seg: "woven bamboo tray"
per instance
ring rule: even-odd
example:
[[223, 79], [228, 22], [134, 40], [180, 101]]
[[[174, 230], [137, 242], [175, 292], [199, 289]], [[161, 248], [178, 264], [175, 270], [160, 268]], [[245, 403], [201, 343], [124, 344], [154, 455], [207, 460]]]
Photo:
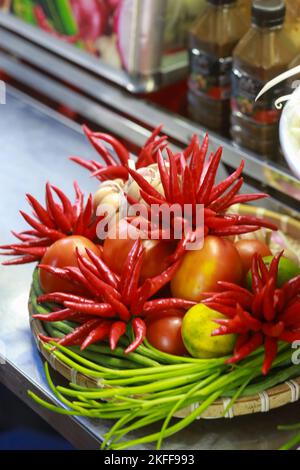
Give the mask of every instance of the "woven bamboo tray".
[[[227, 412], [225, 416], [227, 418], [261, 412], [267, 412], [285, 405], [296, 402], [300, 399], [300, 377], [299, 377], [276, 386], [254, 396], [240, 397]], [[39, 338], [40, 334], [46, 334], [41, 322], [32, 318], [33, 310], [31, 303], [29, 302], [30, 323], [32, 332], [39, 350], [49, 364], [57, 371], [69, 381], [81, 386], [94, 388], [99, 386], [97, 379], [86, 376], [69, 367], [44, 347], [43, 343]], [[288, 216], [280, 214], [260, 208], [256, 208], [252, 206], [236, 206], [236, 211], [241, 214], [246, 215], [260, 215], [277, 224], [279, 228], [285, 235], [290, 245], [293, 249], [300, 259], [300, 221]], [[209, 407], [201, 417], [207, 419], [215, 419], [224, 417], [224, 411], [227, 407], [230, 400], [225, 398], [218, 400]], [[188, 415], [197, 405], [187, 408], [177, 413], [176, 417], [181, 418]]]

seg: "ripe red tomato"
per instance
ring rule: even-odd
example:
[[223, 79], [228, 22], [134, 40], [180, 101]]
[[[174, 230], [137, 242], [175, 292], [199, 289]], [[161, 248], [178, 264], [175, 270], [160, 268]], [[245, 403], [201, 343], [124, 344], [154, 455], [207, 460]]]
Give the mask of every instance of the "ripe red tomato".
[[251, 267], [253, 256], [257, 253], [263, 257], [272, 255], [270, 248], [266, 244], [259, 240], [255, 239], [242, 239], [235, 243], [235, 246], [240, 255], [243, 266], [244, 271], [245, 275]]
[[188, 354], [183, 342], [181, 332], [181, 328], [182, 324], [183, 316], [173, 313], [173, 316], [164, 316], [161, 318], [156, 318], [151, 321], [147, 327], [147, 338], [151, 345], [157, 349], [164, 352], [175, 355], [183, 355]]
[[188, 251], [184, 256], [181, 264], [171, 283], [171, 290], [174, 297], [176, 297], [198, 302], [202, 299], [202, 293], [207, 292], [217, 292], [223, 289], [218, 285], [218, 281], [224, 281], [241, 284], [243, 275], [243, 268], [239, 253], [232, 242], [224, 238], [213, 236], [207, 236], [205, 239], [203, 249], [195, 251]]
[[[85, 250], [89, 249], [99, 256], [100, 250], [95, 244], [85, 237], [77, 236], [69, 236], [56, 242], [48, 248], [40, 264], [49, 265], [55, 267], [63, 268], [67, 266], [78, 266], [76, 255], [76, 249], [77, 247], [82, 255], [88, 258]], [[80, 289], [70, 282], [62, 280], [57, 276], [48, 272], [43, 269], [40, 269], [40, 282], [42, 290], [46, 293], [59, 292], [78, 294], [81, 295]]]
[[[118, 236], [113, 238], [109, 236], [105, 240], [103, 248], [103, 259], [110, 268], [117, 274], [121, 274], [128, 255], [135, 241], [135, 240], [126, 237], [128, 227], [128, 223], [124, 219], [119, 222], [117, 230]], [[173, 253], [174, 249], [173, 244], [167, 241], [149, 240], [144, 240], [143, 243], [146, 250], [144, 256], [144, 260], [141, 272], [141, 281], [155, 276], [163, 272], [168, 266], [168, 257]]]

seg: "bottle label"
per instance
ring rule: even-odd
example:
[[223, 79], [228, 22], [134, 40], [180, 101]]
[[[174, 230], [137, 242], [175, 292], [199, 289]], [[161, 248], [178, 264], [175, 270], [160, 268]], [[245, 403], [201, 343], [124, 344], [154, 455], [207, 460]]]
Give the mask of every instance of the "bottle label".
[[192, 91], [197, 94], [204, 94], [213, 99], [218, 100], [226, 100], [230, 99], [231, 93], [231, 81], [232, 59], [231, 57], [223, 58], [219, 58], [201, 51], [196, 48], [192, 48], [190, 51], [190, 73], [189, 86]]
[[275, 101], [280, 97], [284, 95], [285, 90], [283, 85], [281, 84], [273, 88], [256, 101], [255, 100], [258, 94], [266, 83], [266, 82], [255, 78], [236, 67], [232, 70], [232, 92], [231, 107], [233, 112], [239, 112], [250, 119], [254, 122], [260, 124], [276, 124], [280, 117], [281, 111], [275, 108]]

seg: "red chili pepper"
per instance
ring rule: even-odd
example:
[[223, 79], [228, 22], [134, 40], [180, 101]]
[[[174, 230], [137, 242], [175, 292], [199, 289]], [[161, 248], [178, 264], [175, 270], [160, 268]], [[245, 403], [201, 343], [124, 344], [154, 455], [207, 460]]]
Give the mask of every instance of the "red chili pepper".
[[158, 125], [153, 131], [151, 135], [146, 142], [144, 146], [145, 147], [154, 142], [161, 132], [163, 128], [163, 124]]
[[296, 295], [300, 293], [300, 276], [298, 276], [286, 282], [283, 287], [283, 290], [286, 301], [287, 302], [292, 299]]
[[248, 299], [250, 295], [252, 299], [252, 294], [245, 288], [239, 285], [224, 281], [218, 281], [218, 286], [222, 287], [224, 290], [226, 289], [230, 290], [244, 294]]
[[90, 303], [84, 303], [69, 301], [64, 301], [64, 306], [74, 312], [89, 315], [98, 316], [102, 318], [116, 318], [116, 313], [111, 305], [107, 303], [96, 303], [98, 302]]
[[90, 332], [102, 323], [101, 320], [97, 319], [92, 319], [82, 325], [78, 327], [72, 332], [67, 335], [59, 341], [59, 344], [66, 346], [71, 344], [75, 341], [79, 340], [83, 341]]
[[37, 299], [39, 303], [53, 302], [54, 303], [62, 303], [65, 301], [75, 302], [87, 304], [93, 304], [94, 302], [93, 300], [78, 296], [70, 294], [64, 293], [50, 293], [48, 294], [44, 294], [39, 297]]
[[101, 133], [94, 133], [95, 137], [102, 140], [111, 145], [118, 156], [120, 160], [120, 161], [125, 167], [128, 163], [128, 161], [130, 157], [129, 153], [122, 143], [110, 135], [109, 134]]
[[265, 219], [259, 217], [251, 216], [246, 216], [238, 215], [237, 218], [237, 224], [242, 225], [253, 224], [251, 225], [256, 224], [260, 226], [260, 227], [264, 227], [274, 231], [278, 231], [278, 227], [273, 223]]
[[[212, 336], [217, 336], [220, 334], [243, 334], [247, 333], [248, 329], [247, 325], [245, 323], [244, 318], [243, 320], [237, 315], [232, 319], [222, 319], [224, 318], [219, 319], [215, 319], [213, 320], [215, 324], [221, 325], [221, 330], [223, 333], [218, 332], [221, 331], [217, 330], [213, 331]], [[226, 331], [225, 333], [225, 329], [226, 327]]]
[[238, 304], [237, 307], [237, 314], [241, 321], [247, 326], [249, 330], [256, 331], [260, 331], [262, 327], [262, 323], [258, 320], [253, 317], [247, 312]]
[[91, 130], [85, 125], [82, 126], [83, 130], [85, 134], [89, 141], [97, 152], [103, 159], [108, 166], [116, 166], [117, 164], [116, 160], [113, 157], [105, 146], [100, 142], [98, 138], [95, 138], [95, 133]]
[[234, 350], [234, 355], [236, 355], [243, 346], [248, 342], [249, 338], [249, 334], [247, 333], [245, 334], [241, 334], [237, 339]]
[[213, 156], [213, 157], [207, 168], [207, 170], [200, 188], [199, 191], [199, 202], [204, 204], [208, 204], [213, 186], [214, 185], [217, 172], [221, 160], [222, 154], [222, 148], [220, 147]]
[[[253, 202], [257, 200], [258, 200], [269, 197], [267, 194], [263, 193], [254, 193], [252, 194], [246, 195], [242, 194], [240, 195], [236, 195], [232, 200], [230, 204], [230, 206], [232, 205]], [[229, 206], [225, 208], [224, 209], [224, 210], [228, 208]]]
[[204, 300], [202, 303], [206, 304], [208, 307], [221, 313], [229, 318], [233, 318], [236, 314], [236, 308], [224, 305], [217, 302]]
[[135, 338], [134, 340], [125, 351], [126, 354], [133, 352], [141, 345], [143, 341], [146, 336], [146, 325], [144, 321], [140, 318], [136, 318], [132, 320], [132, 325]]
[[55, 186], [52, 186], [53, 191], [56, 193], [60, 200], [62, 204], [64, 212], [67, 218], [71, 221], [72, 221], [73, 213], [73, 207], [69, 199], [68, 198], [61, 189]]
[[136, 164], [136, 169], [139, 169], [143, 167], [146, 167], [154, 163], [154, 159], [153, 155], [155, 143], [153, 142], [143, 148], [142, 149], [138, 157]]
[[280, 335], [279, 339], [288, 343], [292, 343], [300, 340], [300, 330], [296, 331], [290, 331], [286, 330]]
[[231, 202], [234, 197], [240, 190], [244, 183], [244, 179], [240, 178], [228, 192], [223, 196], [217, 199], [213, 202], [210, 205], [211, 210], [212, 209], [220, 212], [224, 210]]
[[274, 278], [271, 278], [268, 282], [266, 286], [264, 297], [263, 306], [263, 311], [264, 317], [267, 322], [272, 322], [274, 319], [276, 313], [274, 305], [274, 304], [275, 283]]
[[235, 235], [240, 235], [257, 231], [262, 227], [258, 226], [251, 226], [249, 225], [241, 226], [236, 225], [226, 228], [223, 231], [222, 229], [212, 230], [211, 234], [218, 236], [225, 237]]
[[84, 229], [88, 226], [92, 217], [93, 213], [93, 198], [91, 194], [88, 198], [85, 209], [84, 210], [82, 214], [82, 222]]
[[12, 260], [3, 262], [2, 263], [3, 266], [9, 266], [20, 265], [30, 263], [37, 261], [38, 261], [38, 258], [28, 255], [24, 255]]
[[267, 324], [263, 324], [262, 329], [262, 330], [266, 336], [274, 338], [278, 338], [283, 332], [285, 328], [285, 323], [284, 323], [281, 321], [276, 324], [271, 323]]
[[235, 172], [230, 175], [230, 176], [213, 188], [211, 195], [210, 201], [208, 202], [212, 202], [215, 201], [229, 189], [232, 184], [239, 179], [243, 171], [245, 165], [245, 161], [243, 160], [240, 165]]
[[149, 206], [156, 205], [166, 204], [170, 206], [171, 206], [171, 203], [167, 203], [162, 201], [162, 200], [152, 196], [143, 190], [141, 188], [140, 193], [140, 194], [142, 198]]
[[252, 290], [254, 294], [258, 293], [263, 287], [263, 283], [261, 278], [260, 276], [258, 262], [258, 257], [256, 253], [253, 257], [252, 262]]
[[195, 148], [199, 147], [199, 140], [197, 134], [193, 134], [192, 138], [189, 145], [188, 146], [182, 153], [186, 161], [189, 157], [191, 157]]
[[202, 143], [201, 147], [199, 149], [199, 145], [198, 138], [195, 144], [190, 165], [190, 169], [193, 176], [194, 184], [197, 192], [200, 186], [201, 176], [203, 172], [204, 164], [205, 159], [207, 154], [209, 142], [208, 134], [206, 134]]
[[279, 264], [280, 260], [284, 253], [284, 250], [283, 250], [272, 259], [269, 270], [269, 276], [274, 279], [274, 284], [276, 287], [277, 283], [278, 273]]
[[35, 257], [37, 260], [42, 258], [46, 252], [47, 251], [47, 247], [20, 247], [14, 246], [13, 248], [13, 252], [10, 254], [16, 254], [29, 255]]
[[65, 238], [66, 235], [56, 230], [50, 229], [46, 226], [38, 222], [34, 219], [21, 210], [20, 213], [27, 223], [33, 227], [38, 231], [38, 233], [49, 238], [54, 242], [60, 239]]
[[48, 265], [40, 264], [38, 265], [39, 269], [40, 269], [44, 270], [50, 273], [60, 277], [61, 279], [69, 281], [72, 281], [72, 275], [66, 270], [65, 269], [52, 266]]
[[162, 273], [150, 279], [146, 280], [144, 284], [148, 284], [149, 286], [149, 294], [148, 298], [152, 297], [153, 296], [161, 289], [170, 282], [173, 278], [179, 267], [181, 263], [181, 261], [179, 260], [170, 266]]
[[272, 338], [267, 337], [265, 340], [265, 345], [264, 343], [265, 349], [265, 357], [262, 371], [264, 375], [267, 375], [270, 370], [273, 363], [277, 355], [278, 349], [278, 341]]
[[167, 149], [169, 158], [169, 169], [170, 173], [169, 184], [169, 197], [171, 198], [171, 202], [173, 203], [177, 203], [182, 204], [183, 202], [183, 198], [179, 184], [177, 168], [176, 160], [176, 156], [172, 153], [170, 149]]
[[47, 207], [49, 212], [52, 216], [53, 220], [55, 220], [57, 226], [65, 233], [71, 233], [72, 231], [72, 225], [70, 220], [66, 217], [61, 208], [58, 204], [56, 204], [53, 197], [50, 183], [46, 183], [46, 195]]
[[265, 290], [265, 285], [253, 298], [252, 307], [251, 307], [253, 314], [255, 318], [263, 318], [263, 312], [262, 308]]
[[113, 352], [116, 348], [120, 339], [126, 332], [127, 325], [123, 322], [116, 322], [111, 326], [110, 335], [109, 333], [110, 347]]
[[297, 296], [296, 298], [293, 302], [289, 304], [287, 308], [284, 312], [280, 317], [286, 326], [290, 326], [299, 318], [300, 321], [300, 300]]
[[160, 203], [164, 203], [164, 197], [141, 175], [137, 172], [135, 170], [129, 169], [128, 171], [132, 177], [137, 183], [141, 189], [147, 193], [147, 195], [151, 196], [156, 199], [160, 201]]
[[181, 299], [173, 298], [167, 298], [165, 299], [156, 299], [145, 303], [143, 311], [145, 315], [149, 316], [152, 312], [155, 313], [161, 310], [167, 310], [175, 308], [184, 309], [186, 310], [192, 307], [197, 303], [195, 302], [189, 301]]
[[96, 267], [101, 277], [109, 284], [115, 289], [118, 289], [119, 283], [118, 277], [112, 271], [103, 261], [102, 259], [89, 249], [86, 249], [86, 252], [89, 257]]
[[27, 199], [31, 205], [39, 220], [50, 229], [55, 229], [55, 224], [51, 218], [48, 213], [44, 208], [32, 195], [28, 194], [26, 195]]
[[121, 294], [117, 290], [110, 286], [102, 280], [93, 272], [95, 268], [93, 264], [93, 271], [88, 264], [87, 260], [83, 258], [77, 249], [78, 264], [80, 269], [82, 273], [86, 278], [89, 283], [97, 290], [99, 296], [104, 296], [108, 293], [116, 299], [119, 300], [121, 299]]
[[77, 156], [72, 156], [68, 158], [75, 163], [92, 172], [94, 172], [104, 167], [101, 165], [94, 161], [92, 160], [87, 161]]
[[55, 322], [67, 320], [71, 318], [75, 319], [74, 318], [74, 313], [68, 308], [61, 310], [49, 313], [50, 314], [39, 314], [33, 315], [33, 318], [43, 321], [48, 322]]
[[260, 273], [261, 278], [264, 283], [268, 283], [270, 277], [269, 272], [262, 258], [260, 256], [258, 259], [258, 262]]
[[89, 283], [94, 287], [99, 295], [108, 303], [113, 307], [123, 321], [129, 321], [130, 318], [130, 314], [127, 308], [120, 300], [120, 294], [114, 289], [106, 283], [102, 281], [87, 269], [82, 262], [78, 258], [78, 263], [81, 270], [84, 275]]
[[132, 273], [138, 258], [141, 253], [142, 249], [142, 245], [141, 240], [136, 240], [131, 249], [128, 255], [124, 265], [120, 283], [121, 289], [121, 294], [125, 303], [128, 304], [130, 303], [129, 298], [129, 286], [131, 281]]
[[109, 167], [98, 169], [92, 173], [92, 177], [96, 177], [100, 180], [104, 180], [117, 179], [119, 178], [122, 179], [126, 181], [128, 178], [128, 170], [125, 168], [121, 166], [109, 166]]
[[138, 289], [140, 278], [141, 270], [143, 265], [144, 259], [145, 250], [142, 246], [142, 248], [138, 256], [134, 267], [132, 273], [130, 277], [130, 281], [128, 285], [128, 289], [127, 293], [123, 294], [124, 301], [125, 303], [127, 299], [128, 305], [132, 305], [136, 302], [138, 294]]
[[168, 199], [170, 195], [169, 194], [169, 177], [168, 172], [166, 168], [165, 162], [162, 154], [160, 150], [159, 149], [158, 154], [157, 161], [161, 179], [162, 184], [164, 189], [165, 197]]
[[205, 218], [205, 225], [211, 230], [226, 230], [226, 228], [235, 225], [236, 219], [234, 216], [217, 216], [219, 215], [211, 217]]
[[227, 364], [232, 364], [238, 362], [246, 357], [254, 351], [263, 344], [263, 336], [261, 332], [256, 332], [258, 333], [254, 333], [252, 337], [250, 338], [246, 344], [244, 344], [234, 356], [226, 361]]
[[88, 346], [97, 342], [103, 341], [104, 339], [108, 338], [111, 330], [111, 322], [101, 322], [98, 326], [89, 333], [81, 345], [81, 351], [85, 350]]
[[190, 204], [193, 206], [195, 206], [197, 202], [196, 201], [196, 192], [193, 179], [192, 174], [188, 166], [186, 166], [186, 167], [183, 174], [183, 187], [182, 189], [184, 201], [185, 204]]
[[74, 185], [74, 186], [76, 197], [75, 202], [73, 208], [73, 223], [77, 223], [76, 222], [78, 218], [81, 214], [83, 210], [84, 198], [84, 196], [77, 182], [75, 180]]

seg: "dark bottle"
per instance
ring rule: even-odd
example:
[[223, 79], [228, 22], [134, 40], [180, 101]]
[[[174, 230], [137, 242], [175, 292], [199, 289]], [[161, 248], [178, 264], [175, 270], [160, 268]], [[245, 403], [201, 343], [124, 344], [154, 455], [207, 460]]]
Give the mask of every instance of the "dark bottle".
[[283, 28], [286, 10], [284, 0], [254, 0], [252, 8], [252, 26], [234, 50], [233, 59], [233, 73], [232, 78], [233, 84], [232, 99], [231, 136], [235, 142], [256, 152], [277, 161], [280, 157], [279, 146], [279, 136], [278, 127], [280, 115], [280, 110], [275, 107], [275, 100], [286, 93], [284, 82], [270, 90], [257, 101], [255, 99], [259, 92], [268, 81], [285, 71], [297, 53], [297, 47], [288, 34], [287, 28]]
[[232, 59], [232, 51], [240, 39], [248, 29], [250, 22], [250, 18], [243, 4], [236, 0], [207, 0], [207, 6], [195, 23], [190, 32], [189, 42], [190, 72], [188, 97], [189, 115], [196, 121], [208, 128], [227, 134], [229, 130], [230, 112], [231, 79]]

